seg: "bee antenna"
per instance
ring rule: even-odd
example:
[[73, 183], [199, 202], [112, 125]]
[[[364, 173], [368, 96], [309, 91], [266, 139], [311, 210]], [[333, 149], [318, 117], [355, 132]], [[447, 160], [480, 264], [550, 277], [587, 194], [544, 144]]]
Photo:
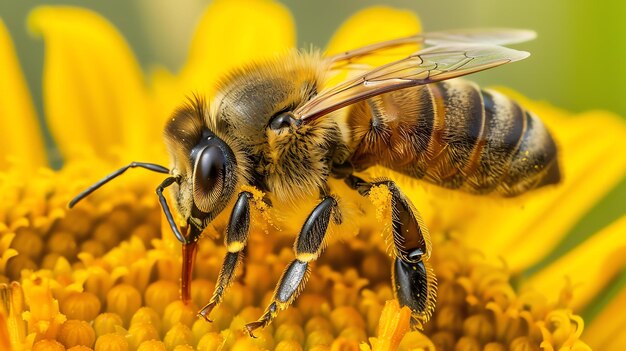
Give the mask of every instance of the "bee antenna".
[[167, 220], [176, 238], [183, 244], [187, 243], [186, 238], [182, 235], [177, 226], [175, 222], [169, 207], [166, 199], [163, 194], [163, 190], [174, 183], [178, 183], [180, 177], [172, 176], [167, 178], [156, 188], [156, 192], [159, 198], [160, 203]]
[[97, 182], [79, 194], [69, 202], [68, 207], [73, 208], [77, 203], [108, 182], [124, 173], [127, 169], [138, 167], [147, 169], [155, 172], [168, 174], [170, 172], [168, 168], [155, 164], [151, 163], [137, 162], [131, 162], [131, 163], [106, 176], [106, 177]]

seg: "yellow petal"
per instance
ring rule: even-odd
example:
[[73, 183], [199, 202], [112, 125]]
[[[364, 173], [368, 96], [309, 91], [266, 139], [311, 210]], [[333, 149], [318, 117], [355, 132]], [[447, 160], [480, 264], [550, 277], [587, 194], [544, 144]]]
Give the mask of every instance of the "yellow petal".
[[233, 68], [256, 59], [267, 57], [291, 48], [295, 46], [295, 33], [293, 20], [288, 10], [277, 2], [266, 0], [257, 1], [245, 0], [219, 0], [212, 3], [207, 9], [198, 26], [191, 44], [188, 60], [181, 74], [194, 76], [201, 87], [207, 84], [211, 84], [217, 75], [221, 75]]
[[583, 334], [583, 339], [587, 341], [590, 346], [595, 350], [615, 351], [622, 350], [626, 344], [626, 333], [622, 332], [626, 329], [626, 315], [624, 312], [624, 306], [626, 306], [626, 289], [623, 289], [608, 305], [604, 307], [601, 313], [593, 319], [590, 325], [585, 330]]
[[212, 94], [216, 81], [232, 69], [253, 61], [269, 57], [285, 51], [295, 46], [295, 33], [293, 20], [289, 11], [282, 4], [269, 0], [216, 0], [209, 5], [201, 19], [191, 43], [188, 59], [179, 76], [175, 78], [160, 68], [154, 77], [155, 93], [164, 113], [168, 116], [177, 105], [183, 103], [186, 97], [194, 93], [209, 97]]
[[8, 324], [7, 319], [3, 313], [0, 313], [0, 347], [5, 350], [11, 350], [10, 336]]
[[[404, 37], [416, 34], [421, 32], [421, 25], [417, 16], [412, 12], [381, 6], [373, 6], [360, 11], [353, 15], [343, 23], [333, 36], [327, 46], [326, 54], [331, 55], [359, 48], [367, 45]], [[418, 50], [419, 45], [405, 45], [383, 50], [371, 55], [367, 55], [361, 58], [352, 59], [351, 63], [364, 66], [366, 68], [379, 66], [402, 58]], [[332, 77], [326, 82], [328, 88], [341, 82], [356, 71], [347, 70]]]
[[[626, 172], [626, 155], [615, 152], [615, 145], [619, 145], [626, 137], [626, 126], [621, 118], [607, 112], [596, 111], [582, 114], [574, 118], [560, 118], [562, 111], [538, 104], [527, 103], [527, 107], [541, 116], [552, 132], [559, 146], [560, 162], [563, 180], [558, 186], [530, 192], [516, 199], [497, 201], [478, 207], [475, 217], [464, 223], [464, 236], [468, 242], [479, 246], [485, 253], [504, 257], [513, 272], [517, 273], [537, 262], [553, 250], [581, 218], [621, 180]], [[467, 207], [463, 201], [456, 204]], [[486, 201], [475, 199], [473, 203]]]
[[65, 157], [70, 158], [75, 157], [86, 150], [104, 156], [111, 146], [123, 147], [126, 157], [140, 157], [150, 138], [160, 135], [161, 126], [149, 120], [150, 115], [140, 69], [128, 45], [112, 25], [95, 13], [85, 9], [58, 6], [60, 7], [39, 7], [30, 14], [28, 22], [31, 31], [42, 36], [45, 43], [45, 60], [43, 78], [43, 92], [46, 117], [54, 137]]
[[580, 310], [596, 297], [612, 279], [616, 277], [626, 265], [626, 215], [604, 230], [588, 239], [577, 247], [529, 279], [525, 285], [543, 293], [550, 298], [556, 301], [558, 295], [565, 284], [566, 278], [570, 280], [574, 288], [571, 305], [576, 310]]
[[[563, 142], [562, 154], [563, 184], [557, 189], [558, 193], [545, 203], [544, 207], [535, 212], [536, 216], [522, 231], [518, 232], [517, 240], [511, 240], [506, 250], [511, 253], [507, 259], [513, 269], [517, 271], [529, 266], [552, 251], [587, 212], [591, 209], [614, 188], [626, 173], [626, 155], [614, 151], [616, 146], [626, 138], [626, 127], [621, 119], [608, 113], [587, 113], [579, 117], [580, 134], [565, 139], [565, 133], [555, 132], [557, 139]], [[550, 220], [546, 220], [545, 213], [550, 213]], [[521, 238], [527, 239], [520, 245]]]
[[378, 337], [372, 345], [372, 351], [392, 351], [397, 349], [399, 344], [404, 336], [410, 329], [411, 311], [407, 306], [400, 307], [399, 303], [395, 300], [391, 300], [386, 302], [381, 314], [378, 329]]
[[35, 168], [46, 164], [45, 152], [40, 129], [30, 95], [17, 58], [15, 54], [14, 46], [2, 20], [0, 20], [0, 78], [0, 124], [0, 128], [3, 132], [0, 141], [0, 149], [2, 153], [0, 157], [0, 169], [5, 169], [9, 166], [9, 162], [30, 168]]
[[[11, 282], [13, 283], [0, 285], [0, 292], [2, 303], [2, 307], [0, 307], [0, 315], [4, 319], [4, 323], [0, 322], [0, 328], [5, 329], [3, 332], [9, 333], [1, 336], [0, 336], [3, 346], [2, 350], [20, 349], [24, 344], [24, 338], [26, 334], [26, 326], [22, 318], [22, 314], [24, 310], [24, 303], [22, 290], [18, 282]], [[8, 342], [12, 347], [6, 348]]]
[[[332, 38], [327, 47], [327, 54], [331, 55], [371, 44], [404, 37], [416, 34], [421, 32], [421, 25], [419, 20], [413, 12], [409, 11], [399, 10], [382, 6], [375, 6], [364, 9], [358, 12], [345, 21]], [[386, 55], [384, 59], [388, 60], [393, 58]]]

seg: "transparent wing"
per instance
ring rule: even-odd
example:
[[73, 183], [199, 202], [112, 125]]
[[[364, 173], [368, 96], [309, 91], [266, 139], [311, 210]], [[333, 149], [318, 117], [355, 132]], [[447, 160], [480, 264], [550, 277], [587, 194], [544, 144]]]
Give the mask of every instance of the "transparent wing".
[[535, 39], [537, 34], [531, 30], [500, 28], [476, 28], [474, 29], [464, 29], [433, 32], [424, 34], [426, 44], [435, 45], [445, 43], [472, 43], [483, 44], [500, 45], [515, 44]]
[[389, 50], [404, 46], [425, 44], [426, 45], [450, 45], [456, 43], [468, 43], [498, 45], [514, 44], [531, 40], [536, 37], [536, 33], [530, 30], [499, 28], [486, 28], [482, 29], [463, 29], [432, 32], [377, 43], [331, 56], [328, 57], [332, 68], [342, 67], [349, 62], [353, 62], [366, 56], [383, 54]]
[[323, 91], [312, 99], [294, 111], [295, 115], [306, 123], [340, 108], [371, 97], [392, 91], [414, 86], [427, 84], [465, 75], [529, 57], [529, 53], [495, 45], [475, 44], [458, 44], [438, 45], [427, 48], [402, 59], [373, 69], [355, 78], [349, 79], [329, 89]]

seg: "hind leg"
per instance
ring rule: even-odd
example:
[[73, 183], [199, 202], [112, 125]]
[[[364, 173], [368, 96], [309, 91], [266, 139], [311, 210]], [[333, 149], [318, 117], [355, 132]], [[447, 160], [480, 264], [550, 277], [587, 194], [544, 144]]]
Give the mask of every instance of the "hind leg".
[[352, 189], [356, 190], [363, 196], [370, 196], [373, 191], [388, 191], [391, 196], [386, 206], [390, 206], [392, 217], [391, 229], [394, 242], [394, 262], [392, 266], [392, 281], [394, 293], [400, 304], [410, 308], [415, 321], [421, 326], [430, 319], [436, 302], [436, 279], [432, 270], [428, 267], [427, 262], [430, 256], [430, 241], [428, 232], [419, 214], [410, 201], [400, 190], [393, 181], [387, 180], [372, 182], [367, 182], [351, 174], [345, 181]]

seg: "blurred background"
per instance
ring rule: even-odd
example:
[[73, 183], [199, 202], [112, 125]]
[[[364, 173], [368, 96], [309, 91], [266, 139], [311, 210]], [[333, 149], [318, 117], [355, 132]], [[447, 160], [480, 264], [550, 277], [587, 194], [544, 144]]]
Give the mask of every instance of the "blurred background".
[[[339, 24], [357, 10], [372, 5], [381, 4], [414, 10], [421, 18], [425, 31], [470, 27], [513, 27], [534, 29], [539, 34], [535, 41], [523, 44], [522, 48], [532, 53], [530, 59], [471, 77], [483, 85], [503, 85], [517, 90], [534, 99], [549, 101], [553, 104], [574, 111], [593, 109], [611, 110], [622, 116], [626, 116], [626, 64], [626, 2], [619, 0], [605, 0], [600, 3], [582, 0], [545, 1], [541, 0], [512, 1], [482, 0], [463, 1], [459, 0], [422, 1], [416, 0], [350, 0], [338, 1], [326, 0], [310, 1], [284, 0], [284, 4], [291, 10], [297, 24], [299, 47], [324, 47]], [[32, 8], [44, 4], [68, 4], [92, 8], [113, 23], [123, 34], [146, 71], [156, 63], [164, 65], [173, 71], [180, 67], [186, 56], [189, 43], [196, 23], [209, 0], [183, 0], [174, 2], [165, 0], [51, 1], [0, 1], [0, 15], [5, 22], [12, 36], [34, 98], [41, 113], [41, 77], [43, 58], [43, 42], [28, 35], [25, 24], [27, 15]]]
[[[518, 47], [532, 53], [530, 59], [471, 76], [471, 79], [484, 86], [504, 86], [514, 89], [535, 100], [541, 100], [573, 112], [599, 109], [611, 111], [624, 118], [626, 114], [626, 2], [622, 0], [607, 0], [600, 2], [581, 0], [546, 1], [542, 0], [509, 1], [493, 0], [447, 0], [431, 1], [409, 0], [349, 0], [339, 1], [325, 0], [309, 1], [283, 0], [292, 13], [298, 30], [298, 46], [306, 48], [313, 46], [323, 48], [339, 25], [357, 10], [373, 5], [385, 5], [412, 10], [420, 16], [425, 31], [471, 27], [509, 27], [534, 29], [538, 34], [538, 39]], [[209, 0], [161, 0], [55, 1], [47, 0], [11, 1], [0, 1], [0, 17], [5, 23], [12, 37], [40, 119], [43, 125], [42, 89], [43, 41], [30, 36], [26, 28], [26, 21], [29, 11], [38, 5], [55, 4], [75, 5], [92, 9], [113, 23], [127, 40], [146, 73], [156, 65], [165, 66], [175, 73], [182, 65], [196, 24]], [[626, 213], [626, 180], [623, 180], [602, 202], [586, 215], [554, 253], [551, 258], [559, 256], [591, 234], [596, 232]], [[619, 287], [626, 285], [626, 272], [623, 272], [612, 286]], [[623, 144], [615, 146], [615, 153], [624, 153], [626, 149]], [[48, 146], [54, 156], [54, 146], [48, 136]], [[52, 164], [60, 167], [61, 161], [51, 157]]]

